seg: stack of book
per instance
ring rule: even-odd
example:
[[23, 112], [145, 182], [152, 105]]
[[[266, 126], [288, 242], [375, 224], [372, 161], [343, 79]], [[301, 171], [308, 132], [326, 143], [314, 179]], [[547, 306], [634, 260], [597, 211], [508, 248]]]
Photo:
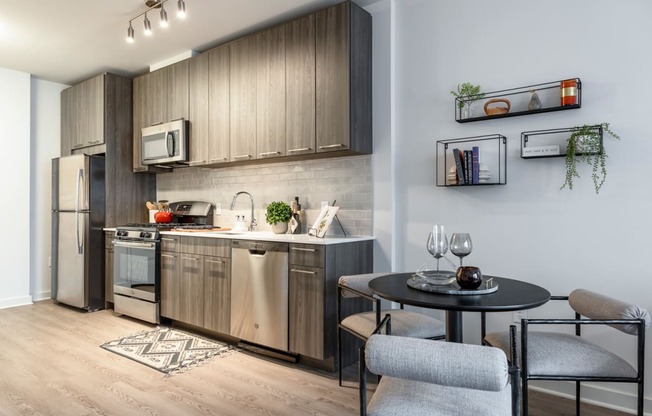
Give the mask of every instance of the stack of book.
[[480, 163], [479, 146], [473, 146], [471, 150], [462, 150], [456, 147], [452, 151], [455, 164], [447, 174], [447, 182], [451, 185], [463, 185], [487, 183], [490, 179], [490, 174], [485, 163]]

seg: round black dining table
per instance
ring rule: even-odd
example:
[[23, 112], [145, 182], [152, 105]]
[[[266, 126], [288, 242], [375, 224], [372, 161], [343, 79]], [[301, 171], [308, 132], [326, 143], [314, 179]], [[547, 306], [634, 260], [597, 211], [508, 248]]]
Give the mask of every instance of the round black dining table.
[[369, 283], [370, 290], [379, 296], [390, 301], [419, 307], [442, 310], [446, 310], [446, 341], [463, 342], [463, 331], [462, 312], [500, 312], [530, 309], [543, 305], [550, 299], [550, 292], [539, 286], [523, 281], [501, 277], [484, 275], [483, 282], [493, 278], [493, 284], [499, 286], [495, 292], [483, 294], [466, 295], [445, 294], [419, 290], [408, 286], [407, 282], [415, 273], [406, 273], [390, 274], [373, 279]]

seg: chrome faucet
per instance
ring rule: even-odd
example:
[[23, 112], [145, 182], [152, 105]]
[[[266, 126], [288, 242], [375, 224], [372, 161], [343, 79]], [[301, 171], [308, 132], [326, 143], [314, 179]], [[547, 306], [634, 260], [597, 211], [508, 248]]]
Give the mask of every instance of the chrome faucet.
[[250, 231], [256, 231], [257, 223], [255, 218], [254, 217], [254, 203], [253, 198], [251, 194], [245, 191], [239, 191], [234, 195], [230, 208], [230, 210], [234, 210], [235, 205], [237, 199], [240, 194], [244, 194], [249, 195], [251, 203], [251, 210]]

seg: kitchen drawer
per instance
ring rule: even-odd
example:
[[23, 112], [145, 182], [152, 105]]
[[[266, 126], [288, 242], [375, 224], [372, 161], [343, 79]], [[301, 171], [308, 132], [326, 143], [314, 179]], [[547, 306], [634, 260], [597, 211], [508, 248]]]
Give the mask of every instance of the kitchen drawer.
[[293, 265], [300, 265], [316, 267], [325, 267], [325, 251], [326, 247], [322, 245], [300, 244], [291, 244], [290, 249], [289, 262]]
[[180, 248], [180, 241], [181, 237], [177, 236], [161, 235], [161, 251], [166, 252], [177, 252]]
[[201, 255], [231, 258], [231, 240], [227, 239], [196, 237], [180, 237], [180, 252]]

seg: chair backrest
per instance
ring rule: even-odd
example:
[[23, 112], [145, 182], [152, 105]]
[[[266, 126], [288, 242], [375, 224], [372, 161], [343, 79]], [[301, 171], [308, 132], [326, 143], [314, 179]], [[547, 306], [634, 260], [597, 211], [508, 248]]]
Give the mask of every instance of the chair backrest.
[[[628, 303], [594, 292], [584, 289], [575, 289], [569, 296], [568, 300], [569, 304], [573, 310], [583, 316], [593, 319], [640, 319], [644, 320], [646, 329], [650, 324], [650, 316], [647, 310], [641, 307]], [[635, 324], [609, 324], [613, 327], [629, 334], [638, 335], [638, 326]]]
[[398, 274], [396, 273], [384, 272], [382, 273], [377, 273], [353, 275], [341, 276], [338, 281], [339, 286], [342, 288], [342, 297], [349, 298], [358, 297], [359, 295], [352, 291], [347, 291], [346, 288], [349, 288], [372, 297], [373, 295], [368, 286], [369, 282], [375, 278], [391, 274]]
[[477, 345], [441, 342], [436, 341], [385, 335], [372, 335], [367, 342], [365, 355], [367, 367], [372, 373], [448, 386], [490, 391], [500, 391], [509, 385], [509, 369], [507, 360], [504, 352], [497, 348]]

